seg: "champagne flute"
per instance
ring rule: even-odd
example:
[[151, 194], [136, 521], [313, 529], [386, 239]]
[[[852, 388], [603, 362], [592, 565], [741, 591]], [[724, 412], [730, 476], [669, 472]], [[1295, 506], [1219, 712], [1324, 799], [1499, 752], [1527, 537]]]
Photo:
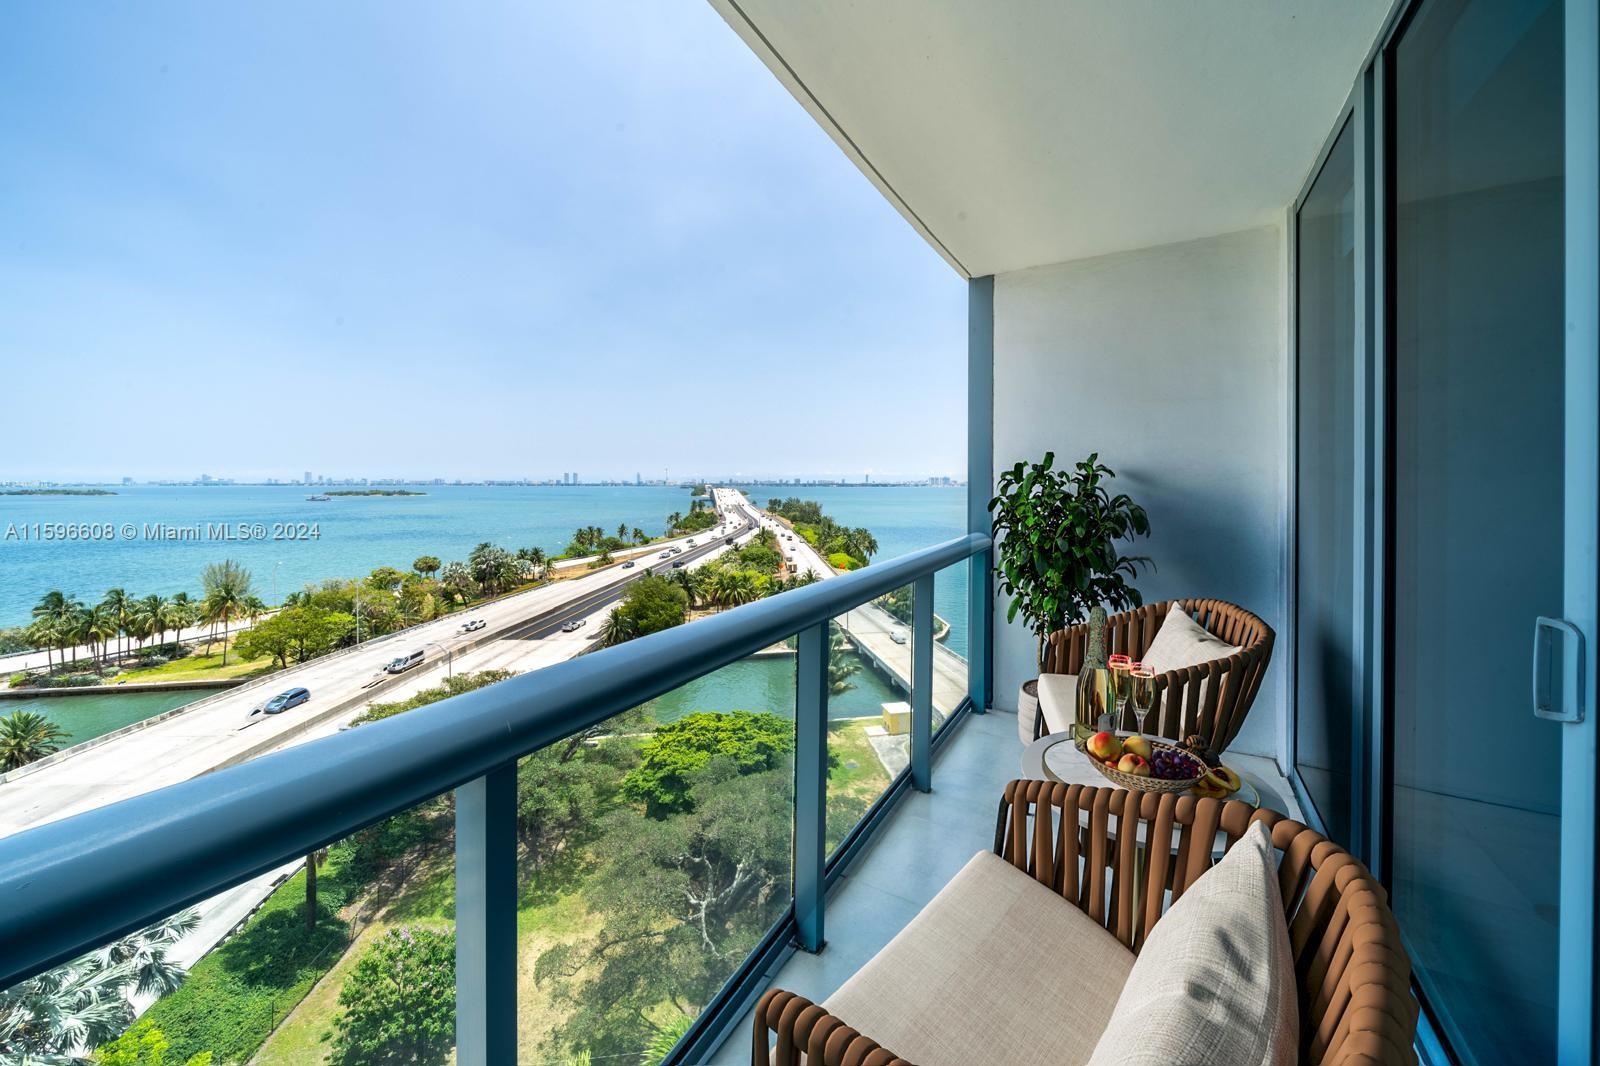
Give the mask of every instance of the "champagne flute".
[[1133, 662], [1130, 668], [1132, 684], [1132, 696], [1139, 733], [1144, 734], [1147, 715], [1154, 705], [1155, 693], [1155, 671], [1140, 662]]
[[1108, 662], [1113, 692], [1115, 697], [1115, 725], [1119, 729], [1125, 719], [1126, 707], [1131, 691], [1131, 662], [1126, 655], [1117, 657], [1118, 661]]

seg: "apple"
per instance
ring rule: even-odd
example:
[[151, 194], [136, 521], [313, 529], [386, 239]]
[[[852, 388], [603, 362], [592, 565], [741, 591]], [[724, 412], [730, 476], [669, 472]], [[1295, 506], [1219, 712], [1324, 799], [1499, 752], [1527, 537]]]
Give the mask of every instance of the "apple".
[[1133, 753], [1148, 761], [1152, 757], [1153, 749], [1151, 742], [1140, 734], [1134, 734], [1124, 739], [1122, 743], [1122, 750], [1126, 753]]
[[1123, 755], [1117, 764], [1117, 769], [1125, 774], [1148, 777], [1151, 773], [1150, 766], [1145, 758], [1137, 754], [1130, 753]]
[[1114, 733], [1103, 731], [1095, 734], [1087, 741], [1086, 749], [1091, 756], [1101, 761], [1114, 760], [1120, 757], [1123, 751], [1123, 744]]

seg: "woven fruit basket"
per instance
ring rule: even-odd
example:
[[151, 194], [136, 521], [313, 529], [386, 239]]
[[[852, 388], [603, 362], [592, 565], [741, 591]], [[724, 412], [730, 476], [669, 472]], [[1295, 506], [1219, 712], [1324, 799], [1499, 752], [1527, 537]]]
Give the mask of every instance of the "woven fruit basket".
[[1180, 778], [1164, 778], [1126, 773], [1108, 766], [1086, 752], [1086, 740], [1077, 740], [1076, 745], [1086, 758], [1100, 773], [1114, 784], [1125, 789], [1161, 793], [1185, 793], [1194, 788], [1207, 771], [1206, 765], [1191, 753], [1174, 745], [1151, 740], [1152, 760], [1159, 753], [1164, 751], [1192, 766], [1194, 771], [1193, 775]]

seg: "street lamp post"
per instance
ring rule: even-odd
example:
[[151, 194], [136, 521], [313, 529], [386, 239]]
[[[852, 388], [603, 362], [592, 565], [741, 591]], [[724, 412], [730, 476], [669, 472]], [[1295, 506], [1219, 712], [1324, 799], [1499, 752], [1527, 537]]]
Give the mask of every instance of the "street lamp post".
[[453, 651], [450, 647], [439, 641], [428, 641], [426, 646], [432, 646], [444, 652], [446, 656], [447, 668], [447, 680], [453, 678]]

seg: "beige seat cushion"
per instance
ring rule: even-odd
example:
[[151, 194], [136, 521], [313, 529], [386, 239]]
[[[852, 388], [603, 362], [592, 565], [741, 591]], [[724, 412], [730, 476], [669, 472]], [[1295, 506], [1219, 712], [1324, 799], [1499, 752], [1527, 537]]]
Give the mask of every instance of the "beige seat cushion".
[[1045, 717], [1046, 733], [1056, 733], [1070, 730], [1076, 721], [1076, 704], [1078, 675], [1046, 673], [1039, 677], [1039, 691], [1040, 713]]
[[1295, 973], [1269, 832], [1257, 822], [1212, 869], [1203, 874], [1158, 921], [1141, 950], [1089, 1066], [1275, 1066], [1296, 1061], [1298, 1028]]
[[824, 1008], [893, 1052], [923, 1066], [971, 1066], [982, 1063], [1069, 1065], [1087, 1062], [1135, 958], [1121, 943], [1072, 905], [996, 855], [982, 851], [896, 937], [823, 1004]]
[[[1175, 600], [1167, 611], [1161, 628], [1140, 659], [1144, 665], [1158, 674], [1180, 668], [1200, 665], [1237, 654], [1241, 649], [1212, 634], [1193, 619]], [[1212, 679], [1207, 678], [1200, 681], [1196, 707], [1204, 707]], [[1162, 721], [1169, 718], [1163, 710]], [[1186, 692], [1184, 702], [1189, 699]]]

